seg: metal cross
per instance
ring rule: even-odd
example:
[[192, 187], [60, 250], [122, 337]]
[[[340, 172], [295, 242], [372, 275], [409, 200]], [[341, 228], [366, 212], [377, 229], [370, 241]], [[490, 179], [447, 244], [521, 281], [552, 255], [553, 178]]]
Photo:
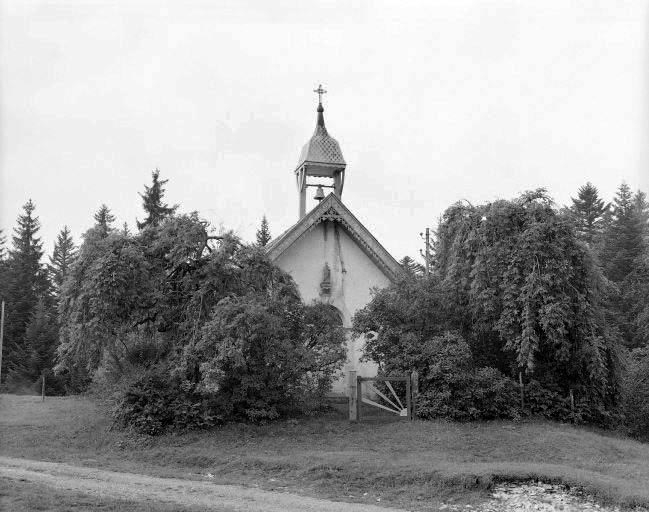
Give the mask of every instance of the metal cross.
[[322, 103], [322, 95], [326, 93], [327, 91], [323, 89], [321, 83], [318, 88], [313, 91], [314, 92], [318, 94], [319, 98], [319, 103]]

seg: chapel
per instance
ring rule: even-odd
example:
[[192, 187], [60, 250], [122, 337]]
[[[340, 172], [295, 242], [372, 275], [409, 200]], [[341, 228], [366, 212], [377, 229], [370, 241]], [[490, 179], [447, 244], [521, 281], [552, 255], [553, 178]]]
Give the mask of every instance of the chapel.
[[[322, 96], [326, 91], [320, 86], [315, 91], [319, 97], [315, 132], [303, 147], [294, 171], [298, 195], [298, 221], [266, 246], [267, 254], [273, 262], [292, 276], [305, 303], [320, 301], [330, 305], [338, 312], [342, 326], [349, 329], [353, 315], [370, 301], [372, 288], [386, 287], [401, 274], [401, 266], [354, 215], [342, 201], [342, 196], [347, 168], [339, 143], [329, 134], [325, 124]], [[347, 360], [344, 371], [355, 370], [362, 376], [375, 376], [377, 365], [360, 361], [365, 339], [353, 336], [350, 329], [347, 337]], [[307, 212], [307, 192], [309, 188], [315, 190], [315, 206]], [[333, 393], [345, 393], [345, 381], [342, 375], [332, 388]], [[325, 196], [324, 188], [331, 192]]]

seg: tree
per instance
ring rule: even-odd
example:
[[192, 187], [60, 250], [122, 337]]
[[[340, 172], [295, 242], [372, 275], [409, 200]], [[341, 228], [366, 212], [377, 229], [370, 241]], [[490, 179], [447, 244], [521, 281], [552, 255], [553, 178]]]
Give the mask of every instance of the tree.
[[137, 221], [137, 226], [140, 231], [148, 226], [156, 226], [165, 218], [173, 215], [177, 209], [179, 205], [169, 206], [163, 201], [165, 191], [164, 186], [169, 180], [159, 180], [160, 171], [156, 168], [152, 173], [152, 184], [150, 187], [145, 185], [145, 190], [144, 194], [139, 194], [143, 202], [143, 207], [147, 216], [143, 222]]
[[58, 235], [55, 244], [52, 256], [50, 258], [49, 271], [54, 285], [59, 293], [64, 280], [68, 273], [70, 265], [74, 262], [77, 252], [69, 228], [65, 225]]
[[591, 246], [599, 238], [603, 230], [605, 216], [609, 207], [599, 196], [597, 188], [589, 182], [579, 189], [577, 198], [572, 198], [572, 204], [570, 207], [570, 213], [575, 222], [576, 229], [580, 237]]
[[424, 271], [424, 267], [419, 263], [415, 262], [411, 257], [406, 255], [399, 262], [407, 274], [408, 275], [414, 277], [423, 275]]
[[646, 229], [646, 222], [643, 222], [643, 195], [637, 194], [637, 203], [630, 188], [626, 183], [622, 183], [618, 189], [613, 204], [610, 222], [604, 234], [604, 243], [600, 255], [607, 277], [616, 283], [621, 283], [633, 270], [635, 261], [643, 252], [645, 248], [645, 242], [644, 237]]
[[110, 208], [106, 204], [102, 204], [99, 209], [94, 215], [93, 217], [95, 221], [96, 234], [101, 238], [107, 237], [113, 230], [112, 224], [115, 220], [115, 218], [112, 214]]
[[35, 215], [35, 206], [31, 199], [23, 206], [23, 214], [19, 215], [12, 239], [12, 248], [9, 252], [9, 259], [7, 263], [7, 288], [3, 298], [7, 303], [6, 308], [5, 331], [5, 357], [3, 357], [3, 375], [13, 372], [21, 373], [29, 355], [28, 348], [25, 344], [25, 331], [39, 299], [48, 300], [50, 289], [46, 271], [41, 263], [43, 253], [41, 239], [36, 235], [40, 229], [39, 219]]
[[256, 233], [256, 241], [258, 246], [262, 247], [266, 246], [271, 239], [271, 236], [267, 219], [265, 215], [262, 218], [260, 226]]
[[608, 326], [602, 289], [607, 285], [589, 250], [577, 239], [572, 223], [554, 209], [552, 201], [542, 189], [509, 201], [502, 200], [478, 206], [457, 204], [447, 209], [438, 228], [435, 243], [435, 263], [433, 275], [427, 280], [404, 280], [376, 294], [371, 302], [354, 317], [354, 329], [369, 336], [365, 346], [366, 355], [384, 367], [392, 360], [410, 358], [403, 366], [429, 365], [421, 351], [430, 340], [449, 331], [457, 333], [469, 345], [473, 360], [478, 367], [492, 367], [517, 380], [520, 371], [527, 380], [534, 379], [565, 397], [573, 390], [576, 396], [588, 403], [590, 419], [595, 422], [597, 414], [605, 416], [616, 403], [619, 386], [619, 338], [616, 330]]

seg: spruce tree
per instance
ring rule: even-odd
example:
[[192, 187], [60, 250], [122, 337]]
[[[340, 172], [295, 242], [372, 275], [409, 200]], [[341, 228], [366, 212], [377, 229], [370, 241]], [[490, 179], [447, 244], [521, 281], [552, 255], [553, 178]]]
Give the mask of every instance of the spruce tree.
[[265, 214], [262, 218], [260, 226], [256, 233], [256, 239], [257, 245], [262, 247], [266, 246], [271, 239], [271, 235], [268, 222]]
[[137, 227], [141, 230], [150, 225], [156, 226], [165, 218], [173, 215], [177, 209], [179, 205], [169, 206], [163, 201], [165, 191], [164, 186], [169, 180], [159, 180], [160, 171], [156, 168], [152, 173], [152, 184], [150, 187], [145, 185], [145, 190], [144, 194], [139, 194], [143, 202], [143, 207], [147, 216], [143, 222], [137, 221]]
[[52, 256], [50, 258], [49, 270], [52, 281], [58, 293], [68, 272], [70, 266], [74, 261], [76, 257], [77, 251], [72, 238], [71, 233], [68, 227], [65, 225], [58, 235], [55, 244]]
[[637, 195], [639, 203], [637, 207], [632, 191], [626, 183], [622, 183], [619, 187], [613, 202], [611, 218], [604, 235], [604, 244], [600, 256], [605, 271], [608, 278], [617, 283], [622, 282], [634, 269], [635, 260], [642, 254], [645, 245], [644, 236], [646, 228], [643, 224], [642, 219], [644, 214], [641, 208], [642, 202], [642, 195]]
[[100, 238], [106, 238], [113, 230], [112, 224], [115, 220], [115, 218], [112, 214], [110, 208], [106, 204], [102, 204], [99, 209], [94, 215], [93, 217], [96, 223], [95, 226], [97, 232]]
[[418, 276], [423, 275], [425, 269], [422, 265], [414, 261], [411, 257], [406, 255], [399, 262], [402, 267], [408, 276]]
[[605, 217], [607, 211], [609, 207], [599, 196], [597, 188], [589, 182], [587, 184], [579, 188], [577, 198], [572, 198], [572, 204], [570, 207], [570, 212], [580, 238], [590, 245], [599, 239], [603, 230]]
[[56, 348], [58, 340], [58, 328], [51, 308], [48, 308], [45, 302], [41, 298], [36, 305], [32, 314], [29, 322], [26, 327], [24, 344], [25, 348], [29, 355], [22, 370], [24, 379], [32, 383], [38, 381], [44, 373], [49, 375], [53, 366]]
[[7, 287], [4, 298], [6, 302], [5, 335], [5, 353], [3, 359], [3, 377], [9, 372], [22, 373], [29, 356], [29, 351], [24, 339], [25, 331], [34, 310], [39, 300], [49, 300], [49, 283], [46, 272], [41, 262], [43, 253], [41, 241], [37, 234], [40, 229], [39, 219], [35, 215], [35, 205], [30, 199], [23, 207], [23, 213], [18, 218], [12, 241], [13, 248], [9, 252], [9, 259], [7, 263]]

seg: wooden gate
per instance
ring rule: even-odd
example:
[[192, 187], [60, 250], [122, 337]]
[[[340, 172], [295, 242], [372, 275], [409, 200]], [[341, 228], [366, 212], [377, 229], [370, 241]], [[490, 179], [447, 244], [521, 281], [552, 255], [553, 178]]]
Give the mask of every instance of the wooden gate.
[[[418, 375], [416, 371], [411, 374], [381, 377], [367, 377], [357, 376], [355, 371], [349, 371], [349, 421], [362, 421], [362, 403], [380, 409], [409, 420], [413, 420], [418, 388]], [[397, 382], [405, 382], [405, 395], [402, 400], [391, 384]], [[384, 382], [387, 388], [386, 394], [375, 387], [374, 382]], [[362, 391], [372, 392], [371, 399], [368, 393]]]

